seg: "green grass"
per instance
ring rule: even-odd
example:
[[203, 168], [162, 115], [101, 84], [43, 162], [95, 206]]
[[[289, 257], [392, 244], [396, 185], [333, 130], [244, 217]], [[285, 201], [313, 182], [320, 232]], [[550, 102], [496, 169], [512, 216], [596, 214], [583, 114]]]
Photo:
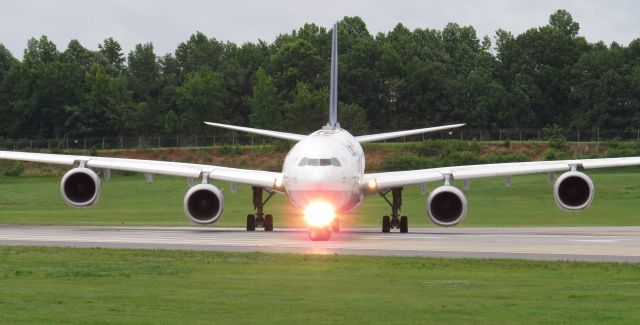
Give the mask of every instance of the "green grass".
[[[192, 225], [183, 214], [182, 201], [187, 188], [186, 179], [158, 176], [153, 184], [147, 184], [142, 175], [127, 176], [115, 175], [111, 181], [103, 183], [101, 198], [96, 206], [86, 209], [73, 209], [63, 203], [59, 193], [59, 177], [0, 177], [0, 224], [63, 224], [86, 225], [162, 225], [167, 226]], [[466, 191], [469, 204], [469, 213], [462, 226], [609, 226], [640, 225], [640, 168], [625, 168], [620, 169], [589, 171], [596, 185], [595, 203], [587, 210], [579, 213], [566, 213], [556, 207], [552, 194], [552, 186], [547, 182], [546, 174], [521, 176], [514, 177], [511, 188], [504, 187], [502, 178], [491, 178], [472, 181], [470, 190]], [[225, 195], [225, 214], [215, 226], [244, 226], [246, 216], [252, 209], [250, 187], [240, 186], [237, 194], [232, 194], [227, 183], [218, 183]], [[370, 196], [361, 207], [340, 218], [343, 226], [379, 226], [381, 215], [390, 213], [386, 202], [377, 196]], [[410, 216], [410, 226], [417, 227], [432, 226], [426, 216], [426, 196], [420, 195], [417, 187], [408, 187], [404, 192], [403, 214]], [[278, 195], [267, 204], [267, 211], [275, 215], [275, 226], [304, 227], [299, 211], [291, 207], [284, 195]], [[438, 184], [430, 184], [428, 188], [433, 189]]]
[[560, 262], [540, 262], [505, 260], [458, 260], [423, 258], [337, 256], [137, 250], [0, 247], [0, 323], [10, 324], [19, 323], [154, 323], [345, 323], [484, 323], [488, 324], [523, 323], [640, 323], [640, 264]]

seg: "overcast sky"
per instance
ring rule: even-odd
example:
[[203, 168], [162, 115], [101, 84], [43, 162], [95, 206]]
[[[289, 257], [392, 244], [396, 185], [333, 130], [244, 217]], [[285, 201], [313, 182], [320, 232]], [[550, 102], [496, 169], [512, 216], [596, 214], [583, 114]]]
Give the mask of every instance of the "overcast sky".
[[259, 39], [272, 42], [278, 34], [288, 33], [309, 21], [326, 27], [344, 16], [361, 16], [372, 34], [387, 32], [400, 22], [409, 28], [442, 28], [449, 22], [475, 26], [479, 36], [488, 35], [493, 39], [494, 31], [500, 28], [519, 34], [530, 28], [546, 25], [549, 15], [558, 9], [567, 9], [580, 24], [580, 32], [590, 43], [602, 40], [608, 44], [615, 41], [626, 45], [634, 39], [640, 37], [640, 1], [546, 0], [489, 0], [485, 1], [463, 0], [416, 1], [404, 0], [263, 0], [189, 0], [175, 1], [153, 0], [113, 0], [109, 1], [65, 0], [46, 1], [30, 0], [5, 0], [0, 3], [0, 40], [16, 57], [21, 58], [28, 38], [46, 35], [57, 44], [59, 50], [64, 50], [71, 39], [78, 39], [85, 47], [95, 50], [104, 39], [111, 36], [120, 42], [126, 53], [138, 43], [152, 42], [158, 55], [173, 52], [179, 43], [185, 41], [196, 31], [204, 32], [207, 36], [236, 43], [255, 42]]

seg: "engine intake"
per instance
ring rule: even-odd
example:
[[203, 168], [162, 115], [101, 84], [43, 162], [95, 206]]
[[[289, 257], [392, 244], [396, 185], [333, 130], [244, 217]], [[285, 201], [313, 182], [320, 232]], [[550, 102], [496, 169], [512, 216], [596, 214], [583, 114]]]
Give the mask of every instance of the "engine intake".
[[467, 210], [467, 201], [463, 192], [457, 188], [449, 185], [445, 185], [437, 188], [430, 193], [427, 202], [427, 210], [431, 221], [440, 226], [448, 227], [457, 225], [465, 218]]
[[66, 203], [74, 207], [89, 207], [95, 204], [98, 200], [100, 192], [100, 179], [94, 171], [90, 169], [82, 167], [70, 169], [64, 176], [61, 181], [61, 195]]
[[218, 188], [213, 185], [207, 184], [200, 184], [192, 187], [186, 194], [184, 200], [184, 210], [186, 215], [192, 222], [200, 224], [210, 224], [216, 222], [222, 215], [224, 208], [224, 200], [222, 192]]
[[576, 171], [570, 171], [561, 175], [556, 181], [554, 185], [554, 196], [557, 206], [563, 210], [571, 212], [584, 210], [590, 206], [593, 200], [594, 192], [594, 185], [591, 179], [584, 173]]

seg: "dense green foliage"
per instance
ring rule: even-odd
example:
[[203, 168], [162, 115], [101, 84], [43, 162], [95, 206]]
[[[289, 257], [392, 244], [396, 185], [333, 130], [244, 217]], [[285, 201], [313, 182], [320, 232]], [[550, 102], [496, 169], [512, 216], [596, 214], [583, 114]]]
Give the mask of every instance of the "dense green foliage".
[[[22, 60], [18, 60], [0, 43], [0, 137], [50, 138], [67, 136], [170, 135], [211, 134], [219, 131], [203, 126], [202, 121], [208, 120], [296, 131], [310, 131], [325, 123], [327, 118], [331, 31], [313, 24], [307, 24], [291, 33], [279, 35], [273, 43], [247, 43], [240, 45], [222, 42], [198, 32], [177, 47], [175, 53], [157, 56], [151, 43], [139, 44], [126, 57], [116, 39], [108, 38], [93, 52], [74, 39], [63, 52], [45, 36], [29, 40]], [[631, 129], [640, 123], [640, 38], [627, 45], [591, 43], [579, 35], [579, 24], [563, 9], [550, 16], [549, 23], [516, 36], [507, 31], [497, 30], [493, 41], [487, 36], [480, 38], [473, 27], [452, 23], [441, 29], [408, 29], [400, 23], [390, 32], [371, 35], [360, 17], [346, 17], [339, 23], [341, 124], [356, 133], [408, 128], [463, 121], [476, 128], [538, 128], [558, 126], [564, 129]]]
[[0, 275], [3, 293], [0, 299], [0, 322], [7, 324], [26, 323], [85, 324], [89, 323], [136, 324], [214, 323], [218, 324], [289, 323], [337, 323], [360, 324], [418, 323], [440, 324], [463, 323], [485, 324], [614, 323], [637, 324], [640, 320], [637, 302], [640, 298], [639, 265], [635, 264], [415, 258], [399, 257], [338, 256], [139, 250], [0, 247]]

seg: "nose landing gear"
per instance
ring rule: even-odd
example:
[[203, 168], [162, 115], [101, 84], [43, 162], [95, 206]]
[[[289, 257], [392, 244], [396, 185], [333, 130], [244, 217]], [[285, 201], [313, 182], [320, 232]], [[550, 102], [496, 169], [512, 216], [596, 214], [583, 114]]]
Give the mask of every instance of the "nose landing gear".
[[[402, 204], [402, 192], [403, 188], [393, 188], [380, 193], [380, 194], [389, 205], [392, 210], [391, 216], [385, 215], [382, 219], [382, 233], [389, 233], [393, 229], [399, 229], [400, 233], [408, 233], [408, 216], [400, 216], [400, 211]], [[391, 191], [392, 197], [391, 202], [385, 195]]]
[[273, 231], [273, 216], [270, 214], [264, 214], [264, 206], [275, 194], [275, 192], [267, 190], [268, 196], [263, 202], [263, 194], [265, 190], [264, 188], [256, 187], [252, 187], [253, 195], [253, 202], [255, 214], [251, 214], [247, 215], [246, 228], [247, 231], [255, 231], [256, 227], [260, 228], [264, 228], [264, 231]]
[[313, 241], [326, 241], [330, 239], [331, 235], [331, 230], [328, 225], [325, 227], [314, 227], [310, 228], [308, 234], [309, 238]]

